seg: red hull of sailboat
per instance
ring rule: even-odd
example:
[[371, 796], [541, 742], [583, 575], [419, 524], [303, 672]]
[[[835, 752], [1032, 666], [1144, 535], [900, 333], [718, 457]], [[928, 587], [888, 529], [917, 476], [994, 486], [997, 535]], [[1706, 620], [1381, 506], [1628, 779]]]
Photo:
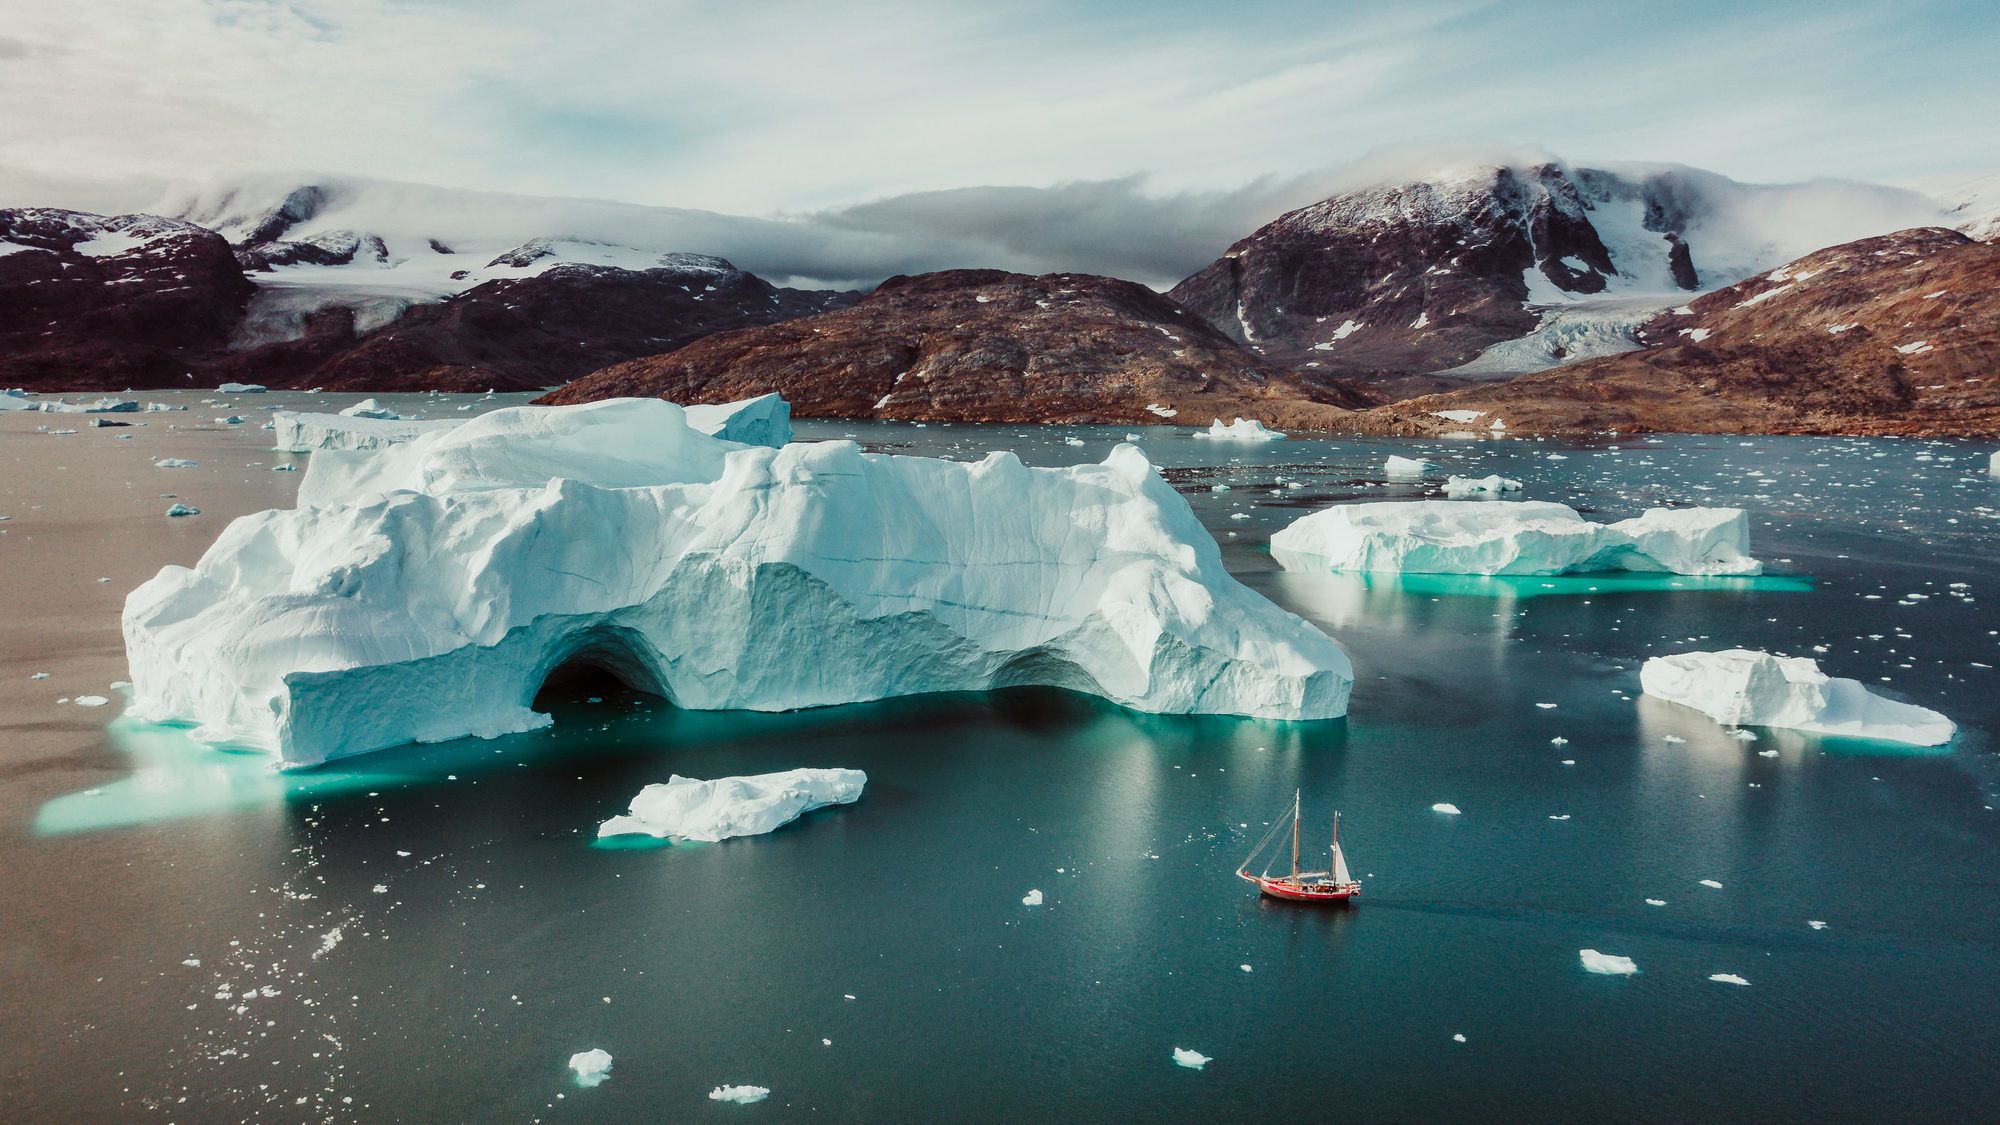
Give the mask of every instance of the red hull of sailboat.
[[1360, 894], [1358, 887], [1324, 890], [1309, 886], [1295, 886], [1282, 879], [1251, 876], [1245, 875], [1246, 879], [1254, 883], [1264, 895], [1287, 901], [1317, 903], [1338, 903], [1347, 902]]

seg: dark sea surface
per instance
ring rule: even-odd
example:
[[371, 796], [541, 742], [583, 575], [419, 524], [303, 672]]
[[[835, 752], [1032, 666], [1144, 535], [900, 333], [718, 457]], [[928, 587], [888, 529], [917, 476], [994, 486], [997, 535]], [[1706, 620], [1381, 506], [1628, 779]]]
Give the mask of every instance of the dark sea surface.
[[[0, 1116], [8, 1121], [443, 1120], [1201, 1121], [1248, 1120], [1962, 1121], [1988, 1118], [2000, 1089], [2000, 757], [2000, 481], [1985, 476], [1986, 448], [1943, 442], [1675, 437], [1597, 442], [1313, 440], [1238, 445], [1148, 426], [1139, 443], [1198, 509], [1240, 579], [1339, 638], [1357, 669], [1350, 717], [1308, 724], [1144, 715], [1047, 689], [926, 697], [778, 715], [682, 712], [606, 680], [568, 680], [544, 693], [557, 725], [536, 735], [384, 752], [292, 776], [127, 720], [51, 743], [76, 708], [18, 707], [0, 721]], [[1604, 520], [1672, 502], [1748, 507], [1769, 578], [1469, 579], [1283, 573], [1267, 554], [1269, 533], [1324, 503], [1434, 494], [1444, 471], [1503, 475]], [[1801, 655], [1958, 721], [1958, 741], [1929, 751], [1765, 729], [1746, 742], [1694, 711], [1639, 697], [1637, 669], [1648, 655], [1739, 646]], [[865, 769], [867, 795], [762, 837], [705, 845], [600, 847], [594, 829], [649, 782], [804, 767]], [[1335, 808], [1363, 899], [1349, 909], [1302, 908], [1259, 899], [1232, 872], [1297, 790], [1316, 855]], [[1033, 465], [1100, 459], [1126, 430], [804, 422], [801, 439], [853, 436], [878, 449], [966, 458], [1012, 448]], [[0, 564], [36, 549], [23, 493], [0, 490]], [[80, 685], [25, 681], [35, 654], [12, 653], [7, 700], [80, 693]], [[616, 1058], [604, 1085], [579, 1089], [565, 1060], [595, 1046]], [[1427, 482], [1385, 483], [1380, 462], [1392, 451], [1443, 465]], [[1584, 948], [1634, 959], [1631, 977], [1583, 972]], [[768, 1086], [769, 1100], [741, 1106], [708, 1099], [720, 1084]], [[1203, 1070], [1174, 1065], [1177, 1046], [1213, 1057]], [[117, 675], [116, 640], [85, 655]]]

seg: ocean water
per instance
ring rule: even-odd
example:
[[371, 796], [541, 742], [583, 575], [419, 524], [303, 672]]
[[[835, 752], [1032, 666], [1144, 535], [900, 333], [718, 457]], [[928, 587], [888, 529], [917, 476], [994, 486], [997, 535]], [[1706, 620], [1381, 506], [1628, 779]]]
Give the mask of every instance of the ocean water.
[[[305, 774], [274, 775], [260, 759], [196, 748], [175, 730], [114, 721], [69, 757], [0, 773], [0, 984], [5, 986], [0, 1102], [7, 1120], [1289, 1120], [1950, 1121], [1983, 1118], [2000, 1086], [2000, 768], [2000, 618], [2000, 482], [1984, 477], [1985, 449], [1945, 442], [1675, 437], [1589, 443], [1306, 440], [1239, 446], [1148, 426], [1139, 442], [1198, 509], [1240, 579], [1332, 632], [1357, 666], [1351, 716], [1312, 724], [1141, 715], [1054, 690], [926, 697], [782, 715], [685, 712], [594, 678], [550, 685], [550, 732], [387, 752]], [[1269, 533], [1323, 503], [1420, 495], [1437, 484], [1383, 481], [1390, 451], [1523, 480], [1526, 498], [1562, 500], [1606, 520], [1668, 502], [1747, 506], [1767, 578], [1711, 581], [1630, 575], [1498, 580], [1284, 573], [1268, 557]], [[1960, 740], [1931, 751], [1761, 729], [1749, 743], [1694, 712], [1639, 697], [1636, 671], [1647, 655], [1733, 645], [1799, 654], [1957, 720]], [[867, 796], [760, 838], [696, 846], [600, 847], [593, 832], [648, 782], [801, 766], [864, 768]], [[1232, 872], [1298, 788], [1311, 851], [1337, 808], [1362, 901], [1342, 910], [1261, 901]], [[1013, 448], [1034, 465], [1098, 459], [1127, 431], [806, 422], [802, 438], [855, 437], [881, 449], [960, 457]], [[610, 1080], [582, 1090], [563, 1065], [592, 1046], [615, 1056]], [[1633, 958], [1631, 977], [1584, 973], [1583, 948]], [[743, 1107], [708, 1099], [720, 1084], [768, 1086], [769, 1100]], [[1202, 1071], [1174, 1065], [1177, 1046], [1213, 1057]], [[34, 714], [0, 740], [35, 738]]]

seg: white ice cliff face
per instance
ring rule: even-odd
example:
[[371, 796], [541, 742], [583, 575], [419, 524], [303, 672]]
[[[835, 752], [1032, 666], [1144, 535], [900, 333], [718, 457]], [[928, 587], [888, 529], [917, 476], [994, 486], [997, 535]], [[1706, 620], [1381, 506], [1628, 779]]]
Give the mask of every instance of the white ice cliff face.
[[[276, 449], [287, 452], [306, 453], [321, 451], [371, 451], [407, 442], [423, 433], [462, 426], [467, 419], [416, 420], [402, 418], [371, 398], [334, 414], [284, 411], [273, 413]], [[739, 443], [777, 447], [791, 442], [790, 405], [776, 393], [724, 404], [683, 407], [689, 425], [696, 431]]]
[[809, 811], [831, 805], [852, 803], [861, 797], [867, 780], [863, 770], [806, 768], [768, 774], [703, 780], [673, 775], [667, 783], [647, 785], [631, 802], [628, 813], [605, 821], [599, 827], [598, 836], [645, 835], [659, 838], [707, 842], [771, 832]]
[[1093, 693], [1138, 710], [1315, 720], [1344, 714], [1352, 677], [1346, 655], [1327, 636], [1229, 577], [1213, 538], [1134, 446], [1118, 446], [1102, 464], [1032, 470], [1008, 453], [969, 463], [864, 453], [851, 441], [752, 448], [698, 433], [677, 405], [629, 398], [570, 407], [506, 409], [372, 453], [314, 454], [296, 507], [236, 519], [192, 569], [170, 565], [128, 597], [123, 620], [136, 716], [192, 724], [197, 739], [264, 749], [294, 767], [404, 743], [517, 733], [549, 724], [530, 704], [553, 670], [586, 662], [689, 709], [782, 710], [932, 692], [1044, 684]]
[[1432, 500], [1337, 505], [1302, 517], [1271, 537], [1272, 555], [1289, 570], [1335, 570], [1492, 575], [1544, 575], [1621, 570], [1701, 575], [1756, 575], [1762, 564], [1749, 556], [1748, 516], [1743, 510], [1723, 508], [1651, 509], [1639, 517], [1610, 524], [1593, 523], [1563, 504], [1534, 501], [1494, 501], [1474, 503]]
[[1750, 650], [1734, 649], [1715, 652], [1694, 652], [1650, 659], [1641, 668], [1641, 686], [1647, 695], [1695, 709], [1726, 725], [1790, 728], [1837, 736], [1893, 741], [1923, 746], [1947, 744], [1955, 734], [1955, 724], [1938, 712], [1874, 694], [1857, 680], [1826, 676], [1812, 658], [1787, 658]]

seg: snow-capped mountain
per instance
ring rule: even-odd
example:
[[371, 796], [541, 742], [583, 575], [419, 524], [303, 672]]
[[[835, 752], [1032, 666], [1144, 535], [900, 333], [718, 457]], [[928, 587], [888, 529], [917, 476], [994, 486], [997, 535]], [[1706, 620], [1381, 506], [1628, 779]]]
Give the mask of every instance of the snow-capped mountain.
[[2000, 173], [1996, 173], [1954, 185], [1939, 194], [1949, 205], [1944, 221], [1973, 238], [1985, 241], [2000, 239]]
[[1778, 265], [1813, 249], [1881, 232], [1938, 221], [1938, 204], [1912, 191], [1832, 181], [1792, 185], [1752, 185], [1681, 166], [1590, 168], [1548, 163], [1464, 168], [1348, 192], [1286, 214], [1232, 246], [1221, 258], [1176, 286], [1171, 294], [1248, 347], [1311, 374], [1376, 376], [1448, 371], [1487, 376], [1539, 369], [1555, 363], [1637, 347], [1630, 332], [1653, 311]]

